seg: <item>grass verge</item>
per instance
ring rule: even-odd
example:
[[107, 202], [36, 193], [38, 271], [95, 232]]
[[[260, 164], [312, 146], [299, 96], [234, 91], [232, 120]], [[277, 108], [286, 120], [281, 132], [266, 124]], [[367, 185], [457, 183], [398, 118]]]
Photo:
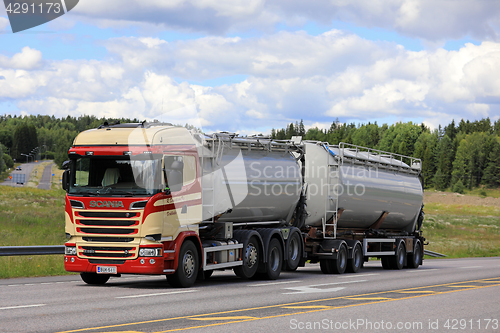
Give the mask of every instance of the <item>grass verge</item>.
[[[43, 190], [35, 188], [0, 186], [0, 246], [50, 245], [61, 245], [65, 243], [64, 222], [64, 190]], [[64, 269], [63, 255], [52, 255], [48, 256], [28, 256], [0, 257], [0, 278], [55, 275], [67, 274]]]
[[452, 205], [448, 205], [437, 203], [425, 204], [425, 210], [426, 214], [422, 229], [424, 234], [429, 243], [426, 249], [445, 254], [450, 258], [500, 256], [500, 207], [492, 206]]

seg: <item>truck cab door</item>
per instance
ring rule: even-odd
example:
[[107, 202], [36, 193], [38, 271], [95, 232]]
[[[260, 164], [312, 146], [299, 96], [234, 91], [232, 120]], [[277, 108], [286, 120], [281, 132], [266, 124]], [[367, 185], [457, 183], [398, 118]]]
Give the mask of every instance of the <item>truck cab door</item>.
[[192, 224], [200, 222], [202, 209], [201, 196], [201, 188], [197, 173], [198, 166], [196, 156], [184, 153], [176, 152], [169, 153], [164, 155], [162, 163], [165, 186], [171, 191], [167, 198], [164, 207], [164, 233], [174, 235], [176, 228], [180, 231], [189, 230], [194, 230], [198, 227]]

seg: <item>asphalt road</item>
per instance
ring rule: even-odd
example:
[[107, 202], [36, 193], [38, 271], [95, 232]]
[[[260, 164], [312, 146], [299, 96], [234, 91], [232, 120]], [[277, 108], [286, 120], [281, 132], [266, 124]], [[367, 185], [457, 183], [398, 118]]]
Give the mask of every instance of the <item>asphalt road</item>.
[[13, 170], [10, 175], [17, 174], [24, 174], [25, 176], [25, 183], [23, 184], [17, 184], [13, 182], [10, 180], [4, 180], [0, 185], [11, 186], [15, 186], [19, 187], [26, 186], [30, 178], [31, 173], [35, 165], [42, 163], [39, 161], [37, 162], [25, 163], [20, 165], [22, 170]]
[[111, 279], [105, 286], [86, 286], [77, 275], [69, 276], [0, 280], [0, 332], [159, 332], [182, 331], [209, 332], [261, 332], [265, 331], [284, 332], [293, 331], [360, 332], [500, 332], [500, 258], [426, 260], [423, 266], [416, 270], [386, 271], [381, 268], [380, 262], [370, 262], [358, 274], [325, 275], [320, 272], [318, 265], [309, 265], [294, 272], [284, 272], [277, 281], [247, 281], [237, 278], [231, 271], [217, 272], [207, 281], [201, 282], [189, 289], [173, 289], [162, 276], [126, 276]]
[[[30, 180], [30, 176], [35, 166], [45, 161], [40, 160], [36, 162], [26, 163], [20, 165], [22, 170], [13, 170], [10, 175], [17, 174], [25, 174], [25, 184], [19, 184], [15, 183], [10, 180], [3, 180], [0, 185], [9, 186], [14, 186], [19, 187], [26, 186], [29, 180]], [[52, 165], [54, 164], [50, 164], [45, 167], [39, 183], [38, 188], [45, 189], [51, 189], [52, 173]]]

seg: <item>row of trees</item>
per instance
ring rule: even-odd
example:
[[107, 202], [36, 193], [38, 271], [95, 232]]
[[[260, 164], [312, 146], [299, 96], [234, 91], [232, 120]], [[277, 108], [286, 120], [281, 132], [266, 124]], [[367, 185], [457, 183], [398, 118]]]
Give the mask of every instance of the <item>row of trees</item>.
[[[471, 189], [480, 185], [500, 187], [500, 119], [493, 123], [487, 118], [473, 122], [462, 120], [457, 124], [453, 121], [446, 126], [432, 131], [423, 124], [405, 123], [397, 123], [392, 125], [372, 123], [358, 125], [341, 123], [337, 120], [333, 122], [328, 130], [311, 128], [306, 131], [303, 121], [291, 123], [282, 129], [272, 130], [271, 135], [273, 139], [289, 139], [293, 136], [301, 136], [307, 140], [316, 140], [333, 144], [343, 142], [415, 157], [422, 159], [422, 171], [426, 180], [426, 188], [433, 187], [442, 190], [450, 187], [460, 192], [464, 187]], [[56, 163], [60, 165], [67, 159], [67, 152], [77, 134], [84, 130], [97, 127], [105, 122], [138, 122], [138, 119], [108, 119], [89, 116], [58, 118], [42, 115], [22, 117], [5, 115], [0, 117], [0, 172], [14, 164], [11, 159], [22, 160], [33, 151], [39, 157], [54, 158]]]
[[0, 116], [0, 152], [3, 156], [0, 162], [0, 172], [10, 165], [9, 159], [20, 161], [25, 161], [30, 154], [39, 158], [53, 158], [59, 166], [67, 159], [67, 153], [74, 139], [78, 133], [84, 130], [97, 127], [105, 122], [111, 123], [116, 121], [125, 122], [137, 122], [139, 120], [98, 118], [94, 116], [82, 116], [77, 118], [69, 116], [65, 118], [57, 118], [53, 116], [46, 116], [41, 115], [20, 117], [8, 115]]
[[440, 190], [450, 188], [455, 191], [462, 192], [465, 187], [470, 189], [483, 185], [490, 187], [500, 187], [500, 119], [493, 123], [487, 118], [472, 122], [463, 120], [457, 124], [453, 121], [445, 127], [440, 126], [432, 131], [423, 124], [415, 124], [411, 122], [394, 124], [390, 126], [386, 124], [379, 126], [376, 122], [361, 125], [349, 124], [341, 124], [338, 120], [332, 123], [328, 130], [313, 128], [305, 131], [302, 121], [289, 124], [286, 128], [277, 130], [273, 129], [271, 135], [275, 139], [289, 139], [293, 136], [299, 135], [308, 140], [316, 140], [333, 144], [343, 142], [414, 157], [422, 159], [422, 172], [426, 181], [424, 187], [429, 188], [433, 187]]

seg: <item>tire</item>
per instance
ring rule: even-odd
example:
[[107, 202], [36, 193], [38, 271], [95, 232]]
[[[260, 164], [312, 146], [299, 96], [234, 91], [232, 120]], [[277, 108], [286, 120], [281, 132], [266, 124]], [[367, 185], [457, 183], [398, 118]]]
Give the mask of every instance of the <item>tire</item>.
[[403, 242], [400, 242], [396, 250], [396, 251], [395, 255], [389, 257], [389, 259], [390, 265], [392, 269], [399, 270], [403, 268], [404, 267], [406, 254], [405, 248]]
[[192, 286], [195, 282], [198, 274], [199, 266], [198, 252], [196, 247], [192, 241], [186, 240], [182, 245], [179, 253], [178, 266], [176, 272], [172, 275], [167, 275], [167, 280], [171, 286], [178, 288], [187, 288]]
[[341, 245], [337, 254], [337, 259], [334, 259], [333, 273], [337, 274], [343, 274], [345, 271], [347, 267], [347, 249], [345, 245]]
[[283, 251], [280, 242], [276, 238], [272, 238], [270, 242], [268, 248], [267, 262], [264, 264], [265, 270], [265, 277], [270, 280], [276, 280], [279, 276], [281, 272], [282, 266]]
[[417, 241], [414, 246], [413, 253], [409, 253], [407, 257], [408, 267], [409, 268], [415, 269], [419, 267], [422, 257], [421, 249], [421, 245], [419, 241]]
[[206, 280], [210, 278], [212, 275], [214, 271], [215, 270], [202, 271], [204, 270], [199, 270], [197, 278], [198, 281]]
[[347, 267], [347, 250], [345, 245], [341, 245], [337, 254], [337, 259], [320, 259], [320, 265], [321, 271], [325, 274], [343, 274]]
[[102, 285], [106, 283], [109, 279], [111, 275], [92, 273], [80, 273], [81, 279], [86, 283], [90, 285]]
[[323, 274], [333, 274], [333, 266], [334, 264], [332, 259], [320, 259], [320, 268]]
[[300, 235], [297, 231], [289, 237], [287, 244], [287, 256], [284, 267], [288, 271], [295, 271], [299, 265], [301, 258], [301, 246], [302, 240]]
[[382, 267], [387, 270], [392, 269], [392, 265], [390, 259], [389, 261], [390, 257], [388, 256], [382, 256], [381, 259]]
[[248, 240], [243, 247], [244, 254], [243, 255], [243, 265], [235, 267], [234, 271], [237, 276], [244, 279], [249, 279], [253, 277], [256, 273], [259, 265], [261, 255], [258, 241], [257, 237], [253, 236], [248, 239]]
[[350, 273], [356, 273], [360, 270], [363, 265], [364, 261], [361, 245], [358, 242], [353, 249], [353, 258], [348, 260], [347, 265], [346, 271]]

